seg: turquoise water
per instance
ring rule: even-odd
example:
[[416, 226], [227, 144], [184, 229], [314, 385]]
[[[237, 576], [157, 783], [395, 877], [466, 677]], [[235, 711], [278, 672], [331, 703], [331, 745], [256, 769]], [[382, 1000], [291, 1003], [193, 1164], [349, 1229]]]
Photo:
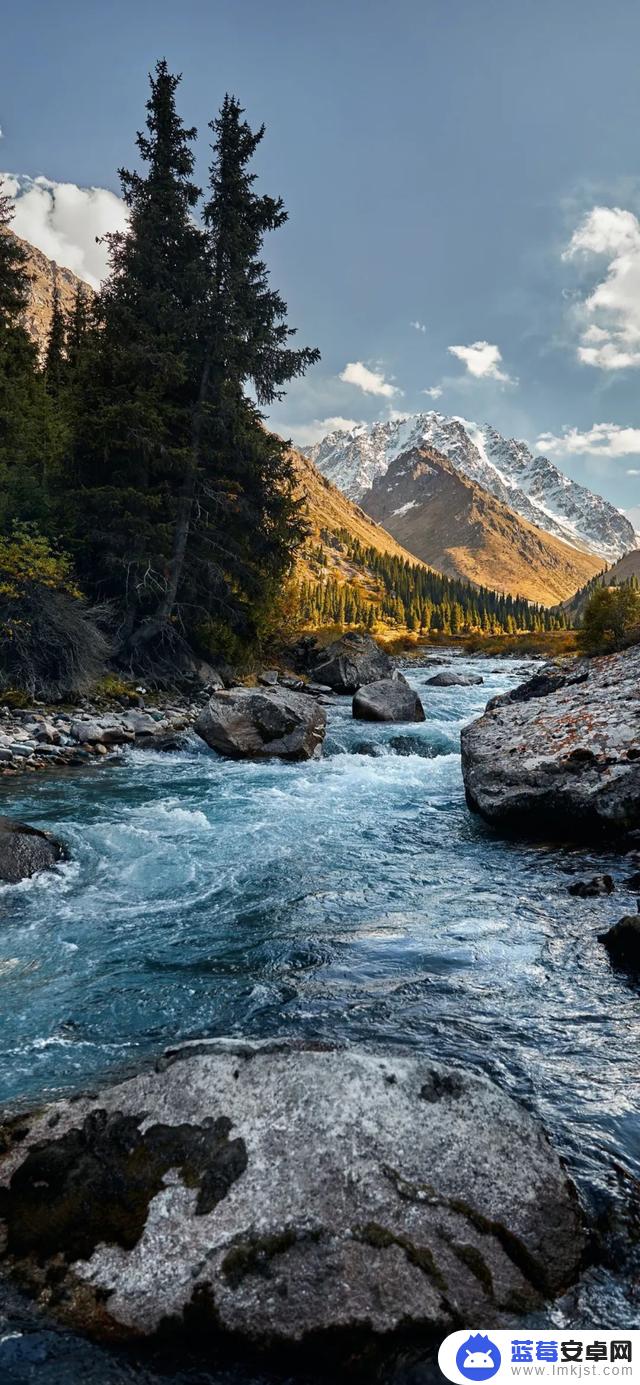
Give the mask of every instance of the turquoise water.
[[[535, 1109], [566, 1156], [583, 1196], [594, 1211], [623, 1206], [626, 1175], [640, 1177], [640, 1002], [637, 992], [611, 969], [596, 934], [636, 903], [627, 892], [596, 900], [576, 900], [566, 893], [570, 879], [610, 869], [620, 883], [631, 870], [619, 859], [550, 844], [503, 842], [465, 806], [459, 759], [459, 727], [482, 711], [488, 698], [523, 679], [529, 667], [497, 660], [455, 665], [484, 673], [484, 687], [424, 688], [435, 669], [410, 667], [409, 678], [422, 693], [428, 720], [414, 727], [372, 726], [351, 721], [350, 698], [334, 703], [322, 760], [302, 765], [229, 763], [199, 745], [172, 756], [135, 751], [93, 770], [0, 783], [0, 810], [57, 832], [69, 845], [72, 861], [56, 873], [0, 891], [0, 1102], [26, 1104], [128, 1069], [176, 1042], [204, 1035], [286, 1035], [372, 1044], [401, 1043], [484, 1072]], [[630, 1308], [621, 1270], [601, 1290], [618, 1326]]]

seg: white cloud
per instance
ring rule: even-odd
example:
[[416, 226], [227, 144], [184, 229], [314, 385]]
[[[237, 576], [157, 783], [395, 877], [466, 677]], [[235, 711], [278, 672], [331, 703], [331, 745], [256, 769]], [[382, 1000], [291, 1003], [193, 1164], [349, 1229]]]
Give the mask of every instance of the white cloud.
[[640, 469], [636, 468], [628, 468], [625, 473], [630, 476], [640, 476]]
[[434, 386], [423, 390], [420, 392], [434, 400], [439, 399], [443, 393], [443, 386]]
[[582, 301], [577, 311], [579, 327], [578, 359], [584, 363], [608, 371], [640, 366], [640, 220], [631, 212], [618, 207], [595, 206], [586, 216], [574, 233], [563, 255], [564, 260], [604, 258], [608, 261], [603, 275]]
[[42, 176], [36, 178], [0, 172], [0, 183], [15, 201], [15, 214], [12, 225], [16, 233], [41, 250], [44, 254], [97, 288], [107, 269], [107, 246], [96, 244], [96, 239], [109, 232], [123, 230], [127, 223], [126, 209], [121, 199], [106, 188], [82, 188], [72, 183], [59, 183]]
[[[332, 416], [322, 419], [316, 419], [307, 424], [293, 424], [289, 431], [295, 443], [300, 447], [312, 444], [322, 439], [327, 435], [335, 431], [349, 431], [358, 426], [360, 421], [340, 416]], [[281, 433], [287, 430], [277, 429]]]
[[[628, 427], [612, 423], [599, 423], [584, 431], [571, 427], [565, 427], [561, 435], [546, 433], [539, 436], [536, 443], [536, 448], [543, 453], [561, 457], [577, 454], [587, 454], [598, 457], [617, 458], [635, 454], [640, 455], [640, 428]], [[626, 474], [639, 474], [631, 471]]]
[[398, 388], [386, 380], [382, 372], [370, 369], [361, 361], [348, 363], [340, 374], [340, 378], [343, 382], [357, 386], [366, 393], [390, 398], [401, 392]]
[[426, 325], [417, 320], [414, 321], [411, 321], [409, 325], [415, 330], [422, 333], [426, 333]]
[[499, 368], [502, 361], [502, 355], [497, 345], [491, 344], [486, 341], [477, 341], [468, 346], [460, 345], [453, 345], [448, 347], [449, 353], [456, 357], [464, 363], [468, 372], [474, 377], [491, 379], [504, 383], [515, 383], [508, 374]]

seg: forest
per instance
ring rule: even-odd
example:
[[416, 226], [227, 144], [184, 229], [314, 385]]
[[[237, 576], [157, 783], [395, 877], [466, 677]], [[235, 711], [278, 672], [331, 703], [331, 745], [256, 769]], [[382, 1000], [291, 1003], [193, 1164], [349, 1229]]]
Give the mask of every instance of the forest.
[[110, 658], [130, 672], [174, 673], [196, 655], [230, 657], [258, 641], [306, 531], [301, 499], [296, 499], [287, 445], [265, 428], [261, 410], [279, 398], [285, 385], [318, 359], [317, 349], [295, 346], [284, 300], [271, 285], [262, 254], [263, 238], [288, 218], [281, 199], [257, 193], [250, 163], [265, 131], [252, 131], [236, 98], [227, 95], [211, 126], [210, 182], [204, 193], [193, 181], [196, 130], [185, 126], [177, 110], [178, 77], [160, 60], [151, 79], [145, 130], [136, 137], [141, 172], [119, 170], [129, 220], [127, 233], [107, 236], [110, 271], [95, 299], [80, 288], [69, 320], [56, 302], [43, 360], [21, 322], [28, 292], [24, 249], [8, 231], [13, 206], [5, 195], [0, 203], [0, 621], [5, 653], [3, 680], [49, 691], [78, 686]]

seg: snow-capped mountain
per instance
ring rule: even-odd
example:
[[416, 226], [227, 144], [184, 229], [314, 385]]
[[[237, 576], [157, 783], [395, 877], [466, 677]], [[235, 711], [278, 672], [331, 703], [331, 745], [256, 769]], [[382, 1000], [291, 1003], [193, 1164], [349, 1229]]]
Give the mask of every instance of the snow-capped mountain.
[[432, 411], [390, 421], [358, 425], [349, 431], [333, 431], [320, 442], [303, 450], [324, 474], [351, 498], [358, 501], [399, 455], [415, 447], [429, 446], [444, 454], [457, 469], [536, 526], [578, 548], [597, 554], [610, 563], [637, 546], [637, 536], [630, 520], [611, 503], [568, 477], [548, 457], [534, 456], [525, 442], [503, 438], [495, 429], [460, 418], [448, 417]]

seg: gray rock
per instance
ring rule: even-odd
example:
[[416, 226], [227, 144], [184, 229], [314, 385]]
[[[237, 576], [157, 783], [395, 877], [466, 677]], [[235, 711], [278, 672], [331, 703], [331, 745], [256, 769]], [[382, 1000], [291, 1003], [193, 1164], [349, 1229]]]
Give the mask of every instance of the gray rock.
[[101, 743], [108, 747], [118, 745], [131, 743], [135, 738], [135, 731], [129, 726], [125, 726], [121, 724], [116, 724], [109, 726], [103, 726], [102, 733]]
[[489, 1327], [536, 1310], [574, 1281], [586, 1241], [580, 1209], [567, 1175], [536, 1119], [483, 1078], [405, 1053], [294, 1050], [277, 1041], [259, 1045], [229, 1040], [194, 1045], [168, 1056], [156, 1069], [84, 1099], [59, 1102], [19, 1121], [0, 1164], [0, 1218], [5, 1228], [4, 1264], [68, 1322], [109, 1339], [152, 1335], [167, 1322], [189, 1334], [189, 1309], [209, 1316], [211, 1333], [232, 1332], [258, 1343], [300, 1343], [315, 1333], [359, 1330], [385, 1337], [397, 1330], [450, 1331], [461, 1322]]
[[453, 672], [444, 671], [433, 676], [426, 681], [426, 686], [435, 687], [464, 686], [471, 686], [482, 685], [484, 681], [482, 675], [472, 674], [460, 674]]
[[274, 686], [278, 683], [279, 675], [278, 670], [274, 669], [267, 670], [264, 670], [258, 677], [258, 683], [264, 686]]
[[607, 931], [598, 935], [600, 941], [605, 945], [612, 961], [616, 965], [631, 972], [640, 972], [640, 913], [633, 915], [626, 916], [621, 919]]
[[39, 743], [54, 744], [59, 744], [60, 740], [60, 733], [52, 723], [48, 722], [42, 722], [36, 731], [36, 738]]
[[70, 734], [73, 740], [81, 744], [89, 744], [102, 743], [104, 739], [105, 729], [103, 725], [97, 722], [88, 720], [87, 721], [77, 720], [71, 723], [70, 730]]
[[0, 750], [0, 763], [11, 763], [14, 757], [12, 750], [7, 747], [2, 747]]
[[280, 675], [278, 681], [282, 686], [295, 691], [307, 691], [307, 686], [302, 679], [291, 675]]
[[149, 735], [156, 733], [158, 724], [152, 715], [142, 712], [132, 712], [127, 714], [124, 720], [124, 725], [133, 731], [136, 736]]
[[640, 821], [640, 645], [622, 653], [589, 661], [587, 679], [577, 675], [546, 696], [511, 701], [491, 708], [462, 732], [462, 767], [468, 804], [491, 822], [521, 831], [532, 831], [565, 839], [635, 829]]
[[63, 845], [52, 835], [6, 817], [0, 817], [0, 880], [12, 884], [29, 877], [43, 870], [49, 869], [66, 858], [67, 854]]
[[394, 679], [387, 679], [368, 684], [357, 692], [353, 699], [352, 709], [354, 718], [361, 720], [385, 722], [420, 722], [425, 720], [425, 713], [418, 694], [410, 686], [404, 677], [401, 675]]
[[328, 686], [334, 691], [346, 694], [353, 694], [363, 685], [392, 677], [394, 672], [394, 666], [388, 655], [380, 649], [371, 637], [357, 632], [349, 632], [323, 650], [313, 668], [314, 680]]
[[305, 760], [311, 758], [323, 742], [326, 728], [326, 714], [314, 699], [278, 686], [264, 690], [243, 688], [214, 693], [193, 727], [211, 748], [230, 758], [260, 758], [276, 757], [289, 760]]

